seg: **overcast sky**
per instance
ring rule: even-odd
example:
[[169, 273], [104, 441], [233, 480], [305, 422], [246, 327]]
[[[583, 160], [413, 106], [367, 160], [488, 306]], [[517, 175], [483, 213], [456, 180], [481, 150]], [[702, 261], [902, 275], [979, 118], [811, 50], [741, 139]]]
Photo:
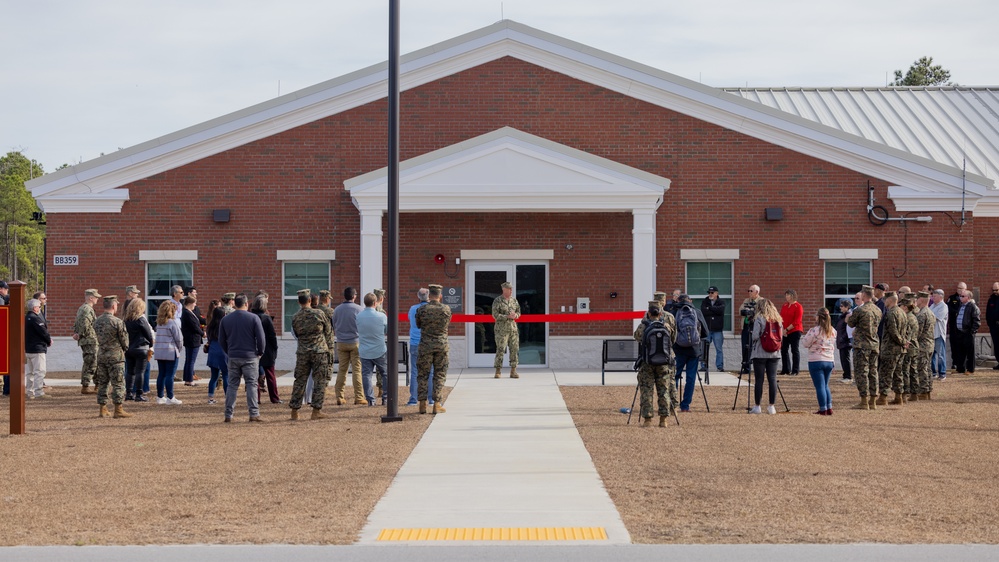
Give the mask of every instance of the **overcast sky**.
[[[370, 0], [56, 0], [0, 0], [0, 151], [21, 150], [51, 171], [63, 163], [74, 164], [184, 128], [382, 61], [387, 57], [387, 3]], [[896, 68], [903, 70], [925, 54], [952, 72], [952, 79], [963, 85], [999, 85], [999, 3], [994, 0], [838, 0], [834, 2], [629, 0], [402, 0], [402, 54], [490, 25], [503, 17], [712, 86], [884, 86]]]

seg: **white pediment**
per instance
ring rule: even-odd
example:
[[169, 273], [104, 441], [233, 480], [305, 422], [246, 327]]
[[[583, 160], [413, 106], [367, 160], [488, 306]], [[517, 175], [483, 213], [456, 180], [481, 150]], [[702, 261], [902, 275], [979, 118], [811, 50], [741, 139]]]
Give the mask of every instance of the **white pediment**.
[[[411, 212], [461, 211], [480, 212], [502, 211], [555, 212], [632, 211], [636, 209], [657, 209], [670, 180], [508, 127], [400, 163], [400, 210]], [[387, 207], [387, 167], [345, 181], [345, 185], [359, 211], [385, 211]]]

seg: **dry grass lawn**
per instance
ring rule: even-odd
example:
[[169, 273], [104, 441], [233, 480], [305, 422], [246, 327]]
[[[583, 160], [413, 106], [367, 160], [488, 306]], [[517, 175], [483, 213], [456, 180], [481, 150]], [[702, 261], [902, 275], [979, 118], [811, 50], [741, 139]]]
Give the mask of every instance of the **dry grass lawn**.
[[[261, 404], [263, 424], [248, 424], [244, 393], [240, 392], [233, 424], [222, 424], [223, 405], [206, 405], [206, 386], [186, 387], [178, 383], [175, 394], [185, 403], [176, 407], [126, 401], [126, 410], [137, 415], [129, 419], [98, 419], [95, 395], [80, 396], [78, 386], [50, 388], [51, 398], [27, 401], [27, 436], [8, 436], [9, 399], [0, 400], [0, 513], [0, 545], [173, 544], [196, 543], [280, 543], [347, 544], [354, 542], [365, 520], [433, 418], [416, 414], [416, 407], [402, 406], [403, 423], [380, 423], [384, 407], [336, 406], [330, 390], [324, 410], [331, 418], [309, 422], [310, 408], [303, 408], [303, 421], [290, 422], [288, 405]], [[286, 401], [291, 391], [282, 389]]]
[[781, 388], [793, 413], [781, 415], [746, 415], [744, 386], [736, 411], [732, 410], [735, 387], [706, 388], [712, 412], [707, 414], [698, 388], [692, 413], [680, 414], [681, 427], [643, 428], [625, 425], [626, 417], [617, 410], [631, 403], [634, 388], [564, 387], [563, 394], [582, 437], [635, 543], [999, 543], [999, 417], [999, 373], [983, 369], [972, 377], [953, 375], [935, 386], [932, 400], [897, 406], [882, 406], [873, 412], [848, 409], [858, 401], [855, 386], [832, 382], [834, 416], [817, 416], [815, 395], [809, 376], [781, 377]]

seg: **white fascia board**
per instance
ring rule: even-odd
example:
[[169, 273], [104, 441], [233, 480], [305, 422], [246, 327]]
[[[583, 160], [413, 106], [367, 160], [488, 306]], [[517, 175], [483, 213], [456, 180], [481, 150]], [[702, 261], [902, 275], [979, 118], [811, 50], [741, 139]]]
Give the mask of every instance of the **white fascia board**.
[[900, 213], [923, 212], [962, 211], [960, 210], [973, 211], [977, 216], [979, 212], [978, 206], [982, 200], [991, 200], [999, 196], [993, 195], [983, 197], [971, 192], [963, 195], [959, 192], [955, 193], [950, 192], [944, 193], [930, 193], [899, 186], [889, 186], [888, 195], [895, 207], [896, 211]]
[[974, 209], [973, 213], [974, 217], [999, 217], [999, 195], [991, 195], [986, 197], [979, 199]]
[[125, 201], [129, 201], [129, 193], [127, 188], [120, 188], [99, 193], [74, 195], [74, 194], [48, 196], [35, 198], [40, 210], [46, 213], [120, 213]]

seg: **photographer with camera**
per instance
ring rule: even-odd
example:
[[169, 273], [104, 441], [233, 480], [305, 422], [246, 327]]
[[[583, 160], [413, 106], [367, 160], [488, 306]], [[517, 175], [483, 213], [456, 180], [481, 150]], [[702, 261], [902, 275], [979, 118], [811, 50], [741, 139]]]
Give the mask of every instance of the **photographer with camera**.
[[759, 306], [764, 300], [760, 295], [760, 287], [757, 285], [751, 285], [748, 290], [749, 296], [745, 299], [740, 307], [740, 314], [743, 318], [743, 325], [741, 334], [742, 352], [742, 366], [740, 373], [744, 373], [748, 374], [750, 370], [751, 344], [751, 336], [753, 323]]

